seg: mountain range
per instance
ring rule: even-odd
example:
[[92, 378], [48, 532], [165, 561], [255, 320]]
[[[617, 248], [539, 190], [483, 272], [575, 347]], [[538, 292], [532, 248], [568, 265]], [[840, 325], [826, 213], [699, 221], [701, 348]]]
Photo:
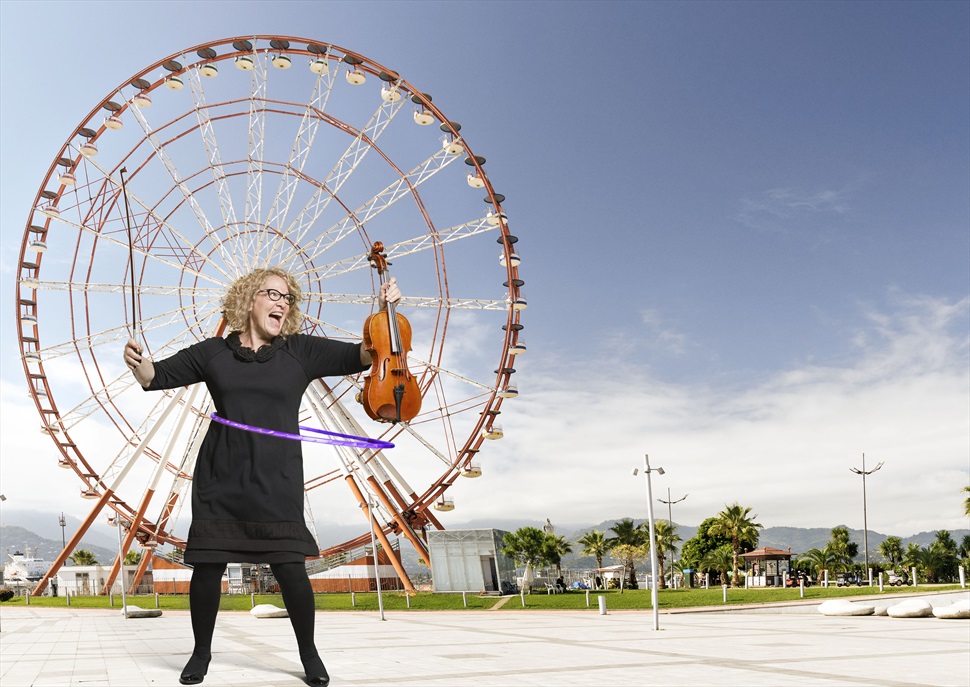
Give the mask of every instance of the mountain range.
[[[3, 509], [0, 513], [0, 552], [11, 553], [29, 548], [37, 557], [52, 560], [62, 551], [62, 531], [58, 519], [60, 514], [27, 510]], [[765, 527], [760, 534], [758, 545], [788, 550], [798, 554], [813, 548], [822, 548], [829, 540], [832, 527], [803, 528], [787, 527]], [[100, 563], [110, 563], [118, 553], [117, 530], [105, 523], [105, 518], [99, 518], [86, 534], [78, 548], [89, 549]], [[527, 519], [484, 519], [451, 524], [449, 530], [492, 528], [511, 532], [526, 526], [541, 528], [548, 523]], [[357, 536], [366, 530], [366, 526], [317, 524], [317, 534], [321, 547], [325, 548]], [[578, 523], [554, 525], [556, 534], [573, 543], [592, 529], [610, 534], [609, 529], [619, 519], [612, 519], [593, 525]], [[409, 573], [427, 572], [427, 567], [419, 563], [417, 553], [402, 538], [401, 545], [403, 563]], [[563, 568], [586, 569], [595, 567], [595, 560], [579, 555], [580, 546], [574, 544], [574, 551], [563, 558]], [[935, 530], [901, 538], [904, 547], [912, 542], [925, 547], [935, 539]], [[868, 536], [870, 555], [879, 561], [878, 547], [889, 535], [870, 530]], [[69, 541], [81, 523], [76, 517], [65, 516], [64, 539]], [[697, 534], [697, 526], [675, 525], [683, 543]], [[862, 548], [863, 530], [849, 528], [850, 539]], [[970, 528], [950, 531], [953, 539], [959, 543], [964, 535], [970, 534]]]

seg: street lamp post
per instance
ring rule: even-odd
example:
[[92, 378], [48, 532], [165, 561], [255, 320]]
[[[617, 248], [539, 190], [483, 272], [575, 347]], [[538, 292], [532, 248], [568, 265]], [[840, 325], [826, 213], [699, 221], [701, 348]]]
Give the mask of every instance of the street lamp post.
[[126, 582], [124, 564], [122, 529], [122, 520], [120, 514], [116, 513], [113, 517], [109, 515], [108, 524], [117, 527], [119, 548], [119, 558], [121, 574], [121, 586], [123, 609], [123, 615], [126, 620], [129, 618], [128, 613], [126, 594]]
[[62, 530], [62, 550], [66, 547], [65, 534], [66, 520], [63, 511], [59, 517], [59, 524]]
[[[653, 622], [653, 628], [656, 632], [659, 628], [658, 593], [657, 588], [657, 561], [651, 477], [651, 472], [656, 472], [661, 475], [665, 474], [662, 467], [650, 469], [648, 453], [644, 455], [644, 470], [647, 488], [648, 518], [651, 567], [651, 595]], [[632, 473], [635, 477], [638, 473], [638, 468], [633, 468]]]
[[[672, 528], [673, 525], [672, 518], [672, 504], [681, 502], [686, 499], [689, 494], [686, 494], [678, 500], [671, 500], [670, 489], [669, 487], [667, 488], [668, 500], [658, 499], [659, 502], [664, 503], [668, 505], [668, 522]], [[671, 558], [670, 562], [671, 574], [671, 584], [673, 584], [674, 574], [674, 570], [673, 549], [671, 549]]]
[[871, 581], [869, 569], [868, 546], [867, 533], [868, 535], [867, 518], [866, 485], [866, 476], [872, 474], [880, 469], [885, 464], [881, 461], [876, 467], [868, 471], [865, 468], [865, 455], [863, 452], [862, 457], [862, 468], [850, 468], [851, 472], [862, 476], [863, 492], [864, 530], [864, 550], [865, 572], [866, 578]]
[[368, 494], [367, 509], [371, 527], [371, 539], [375, 578], [375, 582], [378, 600], [379, 612], [381, 621], [385, 621], [384, 607], [383, 603], [380, 574], [378, 564], [378, 554], [375, 533], [376, 524], [373, 510], [375, 505]]

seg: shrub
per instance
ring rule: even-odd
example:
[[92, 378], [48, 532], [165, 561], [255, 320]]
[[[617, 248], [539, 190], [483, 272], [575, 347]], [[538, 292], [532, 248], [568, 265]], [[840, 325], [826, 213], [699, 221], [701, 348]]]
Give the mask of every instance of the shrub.
[[15, 595], [14, 591], [8, 588], [2, 588], [0, 591], [0, 602], [5, 602], [13, 598]]

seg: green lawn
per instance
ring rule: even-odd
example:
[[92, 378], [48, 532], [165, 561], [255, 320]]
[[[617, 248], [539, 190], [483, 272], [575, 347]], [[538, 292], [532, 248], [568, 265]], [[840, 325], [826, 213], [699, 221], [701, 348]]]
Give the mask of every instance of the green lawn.
[[[882, 597], [918, 592], [959, 591], [960, 585], [921, 585], [915, 589], [911, 587], [887, 587], [885, 592], [880, 593], [878, 587], [812, 587], [805, 589], [804, 601], [867, 595]], [[560, 594], [535, 593], [526, 597], [526, 605], [523, 609], [520, 598], [513, 598], [504, 605], [501, 610], [581, 610], [587, 608], [586, 591], [576, 590]], [[709, 606], [724, 606], [722, 587], [708, 589], [658, 590], [658, 604], [660, 609], [670, 609]], [[756, 589], [729, 589], [727, 593], [728, 605], [737, 605], [801, 601], [799, 589], [760, 588]], [[589, 607], [598, 611], [598, 595], [606, 596], [607, 609], [620, 610], [651, 609], [651, 594], [649, 590], [620, 591], [611, 590], [607, 591], [589, 591]]]
[[[587, 597], [585, 591], [575, 590], [566, 593], [549, 595], [543, 592], [525, 595], [525, 608], [518, 596], [508, 599], [499, 610], [587, 610]], [[466, 594], [467, 608], [463, 603], [462, 594], [436, 594], [429, 592], [420, 592], [410, 598], [410, 610], [483, 610], [492, 608], [499, 600], [495, 597], [482, 597], [474, 593]], [[877, 587], [806, 588], [804, 600], [812, 600], [869, 595], [883, 597], [918, 592], [958, 591], [960, 585], [922, 585], [915, 589], [911, 587], [889, 587], [881, 594]], [[696, 589], [659, 590], [659, 608], [666, 609], [724, 605], [722, 588]], [[358, 593], [354, 594], [315, 594], [316, 609], [327, 611], [376, 611], [379, 607], [377, 593]], [[650, 590], [589, 592], [589, 609], [598, 610], [598, 595], [606, 596], [607, 609], [618, 610], [651, 609]], [[799, 589], [728, 589], [728, 605], [758, 604], [801, 600]], [[250, 595], [223, 595], [219, 608], [226, 611], [248, 611], [253, 607]], [[110, 608], [112, 599], [101, 596], [71, 596], [71, 608]], [[188, 610], [188, 595], [158, 595], [158, 607], [162, 609]], [[384, 592], [383, 597], [384, 609], [397, 611], [408, 609], [408, 600], [403, 592]], [[66, 608], [65, 597], [44, 597], [30, 598], [30, 606]], [[155, 608], [155, 596], [128, 596], [129, 604], [145, 608]], [[279, 595], [269, 594], [255, 596], [255, 604], [283, 605]], [[8, 606], [25, 606], [25, 597], [17, 597], [2, 604]], [[121, 609], [121, 597], [114, 596], [114, 607]]]

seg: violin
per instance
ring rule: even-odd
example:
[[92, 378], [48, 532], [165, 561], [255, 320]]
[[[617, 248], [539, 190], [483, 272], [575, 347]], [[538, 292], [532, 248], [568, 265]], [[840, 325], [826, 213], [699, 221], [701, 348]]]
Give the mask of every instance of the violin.
[[[419, 386], [407, 367], [407, 354], [411, 349], [411, 325], [405, 317], [396, 312], [395, 304], [387, 303], [385, 309], [366, 317], [363, 334], [364, 348], [372, 355], [372, 367], [365, 381], [360, 400], [369, 417], [376, 421], [389, 423], [408, 422], [416, 416], [420, 410], [422, 398]], [[377, 270], [381, 287], [389, 280], [388, 264], [384, 252], [384, 245], [379, 241], [374, 243], [368, 259]]]

